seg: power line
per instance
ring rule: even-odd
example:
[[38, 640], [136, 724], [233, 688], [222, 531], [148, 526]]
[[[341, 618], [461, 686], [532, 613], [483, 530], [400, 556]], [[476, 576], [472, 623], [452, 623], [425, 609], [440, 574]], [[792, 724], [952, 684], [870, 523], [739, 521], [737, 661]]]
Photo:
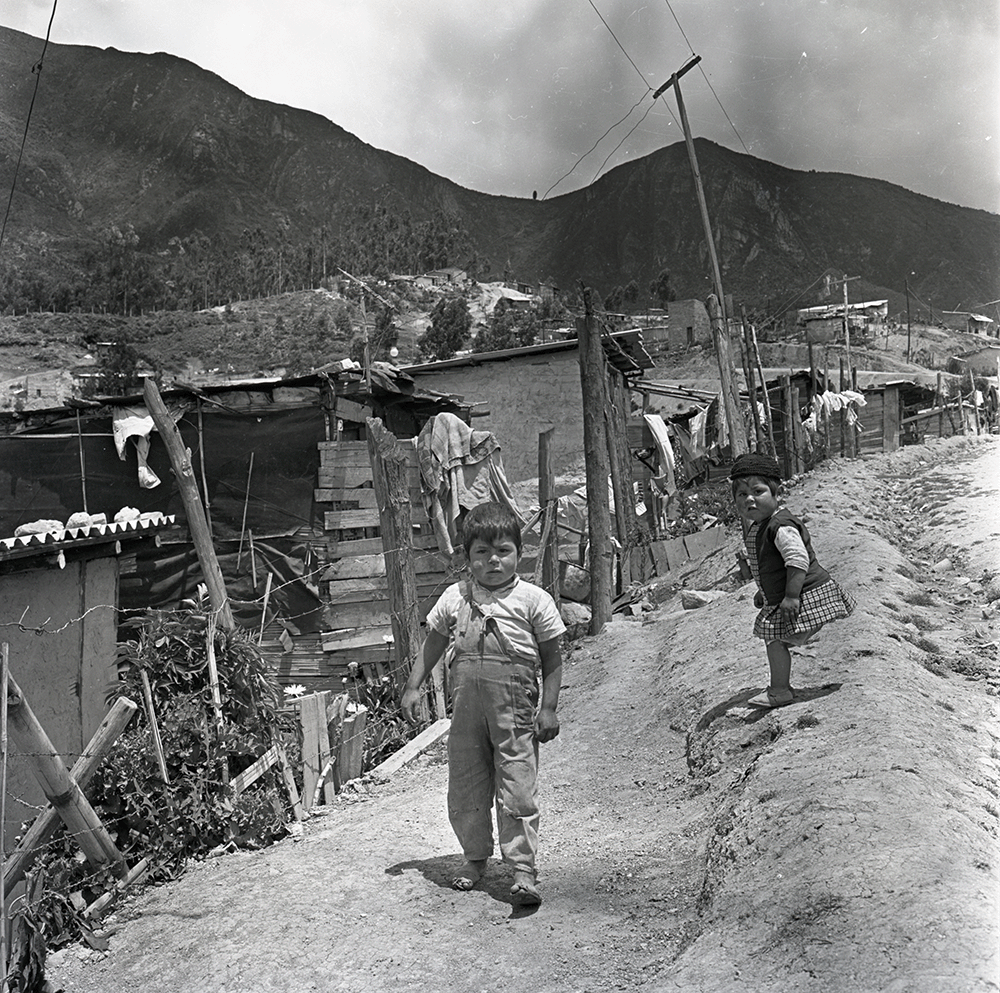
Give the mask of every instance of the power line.
[[656, 103], [651, 103], [642, 116], [630, 130], [607, 156], [591, 182], [595, 182], [600, 175], [608, 161], [644, 120]]
[[32, 67], [32, 72], [35, 76], [35, 83], [30, 103], [18, 156], [16, 163], [7, 205], [2, 225], [0, 229], [0, 249], [2, 249], [6, 227], [11, 209], [17, 178], [25, 147], [32, 113], [39, 86], [40, 76], [58, 0], [53, 0], [53, 6], [43, 46], [41, 57]]
[[647, 86], [647, 90], [652, 89], [648, 85], [645, 78], [634, 61], [625, 49], [592, 0], [588, 0], [602, 22], [612, 36], [618, 46], [629, 61], [639, 76]]
[[[743, 140], [727, 112], [704, 70], [703, 66], [699, 65], [699, 69], [729, 124], [744, 150], [749, 157], [750, 153]], [[690, 50], [692, 55], [695, 54], [692, 46], [680, 22], [671, 5], [670, 0], [665, 0], [666, 5]]]
[[593, 152], [608, 134], [627, 119], [645, 98], [647, 94], [643, 94], [623, 117], [612, 125], [601, 135], [590, 149], [576, 161], [569, 171], [562, 176], [546, 190], [541, 199], [545, 199], [551, 191], [565, 179], [568, 178], [589, 154]]

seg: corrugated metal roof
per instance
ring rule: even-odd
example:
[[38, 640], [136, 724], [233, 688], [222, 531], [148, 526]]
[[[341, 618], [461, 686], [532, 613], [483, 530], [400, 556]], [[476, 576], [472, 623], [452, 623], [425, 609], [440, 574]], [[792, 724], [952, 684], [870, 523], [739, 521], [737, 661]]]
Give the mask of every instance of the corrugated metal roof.
[[176, 515], [154, 514], [143, 514], [140, 519], [102, 524], [92, 524], [84, 526], [9, 537], [0, 539], [0, 562], [27, 557], [37, 554], [50, 554], [71, 548], [131, 539], [146, 538], [176, 523]]
[[[402, 370], [411, 375], [465, 366], [475, 365], [550, 352], [570, 350], [578, 347], [578, 339], [574, 338], [500, 350], [468, 354], [451, 359], [406, 366]], [[609, 363], [623, 373], [635, 373], [654, 367], [654, 362], [644, 348], [641, 330], [637, 328], [602, 335], [602, 341]]]

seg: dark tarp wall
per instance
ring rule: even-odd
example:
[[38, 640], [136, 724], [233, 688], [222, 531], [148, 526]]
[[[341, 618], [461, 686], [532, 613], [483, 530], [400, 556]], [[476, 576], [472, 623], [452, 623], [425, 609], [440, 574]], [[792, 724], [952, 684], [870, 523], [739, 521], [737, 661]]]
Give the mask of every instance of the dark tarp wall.
[[[213, 530], [217, 538], [239, 537], [246, 503], [246, 526], [257, 535], [285, 534], [313, 524], [313, 490], [316, 484], [318, 461], [317, 442], [326, 439], [322, 413], [319, 409], [283, 410], [268, 414], [233, 414], [217, 411], [203, 413], [204, 457]], [[71, 514], [84, 509], [78, 437], [70, 421], [62, 430], [0, 437], [0, 536], [12, 535], [17, 526], [39, 519], [67, 520]], [[87, 419], [82, 424], [87, 509], [91, 514], [105, 513], [110, 521], [121, 507], [135, 507], [141, 512], [158, 511], [183, 517], [183, 507], [163, 440], [153, 431], [148, 464], [162, 482], [152, 490], [139, 487], [136, 448], [128, 441], [125, 461], [119, 459], [111, 431], [110, 417]], [[200, 488], [202, 480], [197, 413], [189, 413], [178, 422], [184, 442], [191, 451], [192, 465]], [[248, 474], [251, 496], [247, 503]]]
[[[315, 510], [314, 497], [318, 465], [317, 443], [325, 439], [324, 416], [319, 407], [236, 414], [207, 405], [201, 410], [205, 468], [213, 534], [236, 617], [244, 626], [260, 625], [260, 602], [263, 595], [267, 571], [273, 575], [267, 615], [288, 618], [302, 631], [318, 629], [319, 593], [309, 580], [309, 544], [296, 534], [322, 530], [322, 513]], [[65, 520], [84, 508], [78, 437], [74, 420], [68, 419], [40, 433], [0, 437], [0, 536], [11, 536], [18, 525], [41, 519]], [[138, 482], [137, 454], [131, 441], [126, 444], [126, 460], [119, 459], [108, 416], [81, 417], [88, 513], [105, 513], [110, 521], [121, 507], [175, 514], [182, 526], [185, 514], [165, 446], [156, 431], [152, 433], [148, 464], [162, 482], [154, 489], [143, 489]], [[131, 557], [123, 557], [120, 605], [125, 609], [177, 606], [180, 600], [194, 595], [202, 574], [184, 527], [173, 543], [167, 534], [161, 547], [137, 553], [133, 570]], [[197, 411], [190, 411], [178, 422], [200, 490], [202, 481]], [[254, 591], [248, 532], [253, 532], [257, 586]], [[245, 535], [239, 551], [245, 511]]]

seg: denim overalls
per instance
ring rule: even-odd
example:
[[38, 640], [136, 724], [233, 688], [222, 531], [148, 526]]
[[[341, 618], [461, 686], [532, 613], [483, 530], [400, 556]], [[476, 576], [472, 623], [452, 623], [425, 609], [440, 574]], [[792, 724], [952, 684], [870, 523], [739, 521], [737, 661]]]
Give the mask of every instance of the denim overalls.
[[453, 710], [448, 746], [449, 774], [448, 815], [468, 861], [485, 860], [493, 854], [494, 846], [490, 808], [495, 805], [500, 848], [503, 860], [518, 870], [534, 873], [539, 817], [536, 782], [538, 753], [534, 724], [539, 692], [534, 659], [518, 656], [491, 614], [505, 610], [502, 603], [485, 605], [485, 611], [472, 600], [471, 584], [465, 581], [454, 632], [454, 656], [450, 670]]

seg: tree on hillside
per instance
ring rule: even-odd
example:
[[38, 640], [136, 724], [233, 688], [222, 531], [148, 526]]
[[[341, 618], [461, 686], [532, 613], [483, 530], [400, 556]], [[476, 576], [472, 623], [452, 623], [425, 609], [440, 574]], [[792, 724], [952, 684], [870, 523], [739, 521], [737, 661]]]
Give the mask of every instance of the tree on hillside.
[[119, 396], [130, 393], [139, 388], [139, 380], [137, 373], [140, 357], [139, 352], [127, 341], [121, 339], [112, 343], [99, 354], [96, 365], [96, 376], [86, 381], [82, 390], [83, 396]]
[[672, 285], [670, 270], [663, 269], [655, 279], [651, 280], [648, 289], [651, 296], [658, 302], [661, 307], [665, 308], [668, 303], [676, 299], [676, 293]]
[[623, 303], [627, 311], [631, 312], [635, 307], [638, 300], [639, 290], [637, 282], [633, 279], [625, 286], [622, 296]]
[[423, 357], [436, 361], [451, 358], [464, 344], [472, 323], [466, 300], [461, 296], [441, 298], [430, 313], [431, 325], [417, 342], [418, 350]]
[[624, 297], [624, 288], [620, 285], [616, 285], [608, 295], [604, 299], [604, 307], [606, 311], [613, 312], [619, 312], [622, 308]]
[[520, 311], [510, 305], [506, 298], [501, 298], [495, 306], [488, 324], [479, 331], [472, 345], [473, 351], [478, 353], [531, 345], [536, 342], [540, 328], [539, 318], [535, 310]]

